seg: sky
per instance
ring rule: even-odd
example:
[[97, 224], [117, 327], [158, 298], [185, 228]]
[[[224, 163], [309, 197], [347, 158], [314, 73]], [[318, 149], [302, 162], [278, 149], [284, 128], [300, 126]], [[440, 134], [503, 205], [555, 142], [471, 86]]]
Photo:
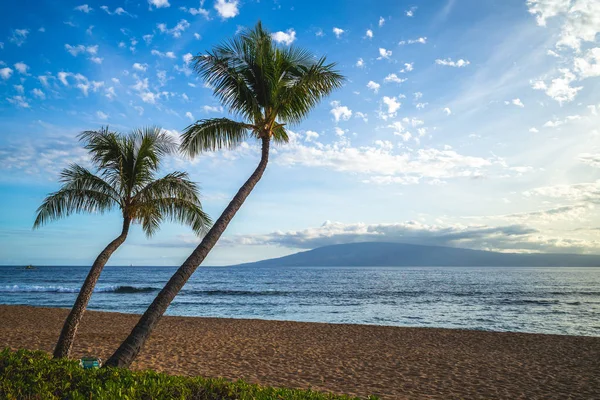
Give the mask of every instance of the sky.
[[[75, 137], [79, 132], [106, 126], [123, 133], [139, 126], [158, 125], [176, 137], [188, 124], [203, 118], [229, 116], [191, 67], [191, 57], [202, 53], [260, 20], [281, 46], [300, 46], [332, 61], [347, 78], [346, 84], [327, 98], [300, 125], [290, 127], [291, 143], [274, 147], [267, 171], [204, 265], [226, 265], [280, 256], [335, 243], [382, 241], [449, 246], [509, 252], [600, 253], [600, 3], [596, 0], [401, 0], [379, 1], [339, 0], [150, 0], [2, 2], [0, 15], [0, 264], [89, 265], [106, 244], [121, 232], [120, 214], [72, 216], [32, 231], [35, 211], [47, 194], [58, 189], [58, 172], [73, 162], [89, 167], [89, 159]], [[167, 160], [161, 173], [185, 170], [201, 187], [204, 208], [215, 220], [259, 161], [259, 144], [250, 140], [237, 149], [204, 154], [192, 160], [176, 155]], [[148, 240], [139, 226], [134, 226], [126, 242], [113, 256], [108, 265], [179, 265], [200, 241], [188, 227], [169, 223]]]

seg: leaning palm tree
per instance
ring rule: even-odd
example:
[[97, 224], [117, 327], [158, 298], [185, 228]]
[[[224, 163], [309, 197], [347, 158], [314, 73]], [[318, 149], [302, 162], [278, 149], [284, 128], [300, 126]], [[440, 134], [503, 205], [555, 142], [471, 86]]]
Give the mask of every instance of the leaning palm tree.
[[226, 118], [200, 120], [186, 128], [183, 134], [182, 149], [192, 157], [202, 152], [236, 147], [249, 138], [259, 140], [262, 148], [260, 162], [254, 172], [239, 190], [205, 237], [163, 288], [141, 318], [128, 337], [104, 365], [128, 367], [137, 355], [159, 320], [180, 290], [212, 249], [265, 171], [268, 160], [270, 143], [288, 143], [288, 135], [284, 126], [298, 123], [327, 95], [342, 85], [344, 78], [335, 69], [335, 64], [327, 64], [325, 58], [316, 59], [310, 52], [294, 47], [278, 47], [260, 22], [251, 30], [245, 30], [228, 42], [216, 47], [212, 51], [194, 58], [196, 70], [213, 90], [214, 94], [231, 112], [245, 121], [239, 122]]
[[131, 223], [140, 223], [147, 236], [151, 236], [158, 230], [160, 222], [166, 219], [189, 225], [198, 235], [207, 231], [211, 220], [203, 211], [199, 198], [197, 185], [189, 180], [187, 173], [181, 172], [170, 173], [159, 179], [155, 176], [165, 155], [177, 150], [177, 146], [173, 139], [158, 128], [138, 129], [127, 135], [121, 135], [104, 128], [98, 131], [85, 131], [78, 136], [90, 154], [96, 173], [74, 163], [63, 170], [60, 176], [62, 187], [56, 192], [50, 194], [38, 209], [34, 229], [40, 227], [50, 221], [60, 219], [76, 213], [103, 213], [117, 208], [122, 213], [123, 221], [121, 234], [108, 244], [95, 260], [80, 290], [74, 305], [65, 321], [53, 357], [68, 357], [79, 325], [98, 279], [107, 261], [126, 239]]

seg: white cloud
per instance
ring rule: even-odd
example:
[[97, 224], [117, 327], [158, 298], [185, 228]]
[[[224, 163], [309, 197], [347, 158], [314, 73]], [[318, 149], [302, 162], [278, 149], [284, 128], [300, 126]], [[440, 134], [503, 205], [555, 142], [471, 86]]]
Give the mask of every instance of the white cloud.
[[385, 19], [382, 17], [380, 17], [378, 22], [378, 26], [381, 27], [385, 24]]
[[170, 7], [170, 4], [168, 0], [148, 0], [149, 5], [151, 10], [153, 5], [155, 7], [158, 8], [163, 8]]
[[580, 49], [582, 42], [593, 42], [600, 31], [600, 4], [595, 0], [527, 0], [530, 14], [536, 15], [538, 25], [545, 26], [548, 19], [564, 14], [564, 19], [562, 20], [561, 31], [557, 47], [563, 46], [572, 48], [578, 51]]
[[382, 101], [387, 107], [388, 108], [387, 113], [388, 115], [393, 117], [401, 106], [401, 103], [397, 101], [396, 97], [392, 97], [384, 96], [382, 100]]
[[174, 52], [170, 51], [164, 53], [159, 51], [155, 49], [153, 49], [152, 51], [151, 49], [151, 54], [162, 58], [163, 57], [174, 59], [176, 58], [176, 54], [175, 56]]
[[545, 26], [547, 19], [558, 15], [567, 11], [570, 6], [571, 0], [527, 0], [527, 5], [529, 8], [528, 10], [531, 14], [536, 15], [537, 23], [541, 26]]
[[239, 14], [238, 4], [239, 4], [238, 0], [217, 0], [214, 5], [214, 7], [217, 11], [217, 12], [223, 19], [232, 18]]
[[181, 10], [185, 12], [189, 12], [190, 14], [195, 16], [198, 15], [202, 15], [206, 20], [210, 20], [210, 12], [203, 8], [202, 9], [204, 1], [202, 0], [200, 3], [200, 7], [198, 8], [188, 8], [184, 6], [180, 7]]
[[273, 40], [278, 43], [282, 43], [288, 46], [292, 44], [296, 39], [296, 33], [294, 29], [291, 28], [286, 31], [287, 32], [279, 31], [272, 34]]
[[571, 87], [570, 84], [576, 80], [576, 76], [568, 69], [560, 69], [559, 71], [564, 75], [560, 78], [555, 78], [548, 84], [541, 80], [534, 81], [532, 84], [533, 89], [540, 90], [544, 90], [547, 95], [560, 103], [569, 102], [573, 100], [577, 94], [583, 87]]
[[274, 161], [279, 164], [326, 168], [336, 171], [356, 175], [365, 183], [387, 184], [392, 183], [415, 184], [423, 181], [427, 182], [435, 180], [458, 178], [475, 178], [480, 176], [492, 167], [505, 169], [505, 164], [494, 158], [488, 159], [460, 154], [448, 147], [443, 150], [433, 149], [420, 149], [396, 154], [394, 147], [378, 145], [370, 146], [352, 147], [344, 135], [339, 141], [330, 144], [314, 143], [309, 146], [293, 140], [289, 145], [279, 151]]
[[341, 120], [346, 121], [350, 119], [352, 115], [352, 111], [346, 106], [342, 106], [340, 102], [338, 101], [333, 101], [330, 103], [333, 108], [329, 111], [334, 117], [335, 121], [338, 122]]
[[30, 108], [30, 106], [28, 102], [27, 103], [27, 99], [22, 96], [18, 95], [19, 96], [14, 96], [6, 99], [8, 102], [20, 108]]
[[345, 131], [339, 127], [335, 126], [337, 127], [334, 127], [335, 134], [339, 137], [340, 137], [344, 136], [347, 131]]
[[199, 40], [201, 39], [201, 35], [197, 33], [194, 33], [194, 35], [195, 39]]
[[370, 29], [369, 28], [366, 32], [366, 37], [371, 38], [373, 38], [374, 34], [373, 36], [373, 31]]
[[45, 95], [43, 91], [37, 88], [35, 88], [32, 90], [32, 94], [36, 97], [40, 99], [45, 99], [46, 96]]
[[414, 63], [405, 63], [404, 65], [405, 67], [399, 71], [402, 73], [410, 72], [414, 70]]
[[305, 141], [310, 142], [316, 139], [320, 136], [317, 132], [311, 131], [310, 130], [305, 132]]
[[427, 37], [420, 37], [416, 39], [406, 40], [401, 41], [397, 44], [401, 45], [414, 44], [426, 44], [427, 42]]
[[23, 75], [27, 75], [27, 72], [29, 68], [29, 66], [22, 62], [18, 62], [14, 64], [15, 69], [21, 74]]
[[406, 130], [405, 126], [400, 121], [396, 121], [387, 127], [392, 128], [394, 129], [393, 135], [400, 136], [404, 141], [408, 141], [412, 138], [412, 134]]
[[73, 9], [79, 11], [86, 13], [92, 12], [93, 8], [89, 7], [88, 4], [84, 4], [79, 6], [78, 6]]
[[207, 113], [218, 113], [223, 112], [223, 107], [219, 106], [213, 106], [205, 105], [204, 107], [203, 105], [203, 110]]
[[365, 123], [368, 122], [368, 115], [365, 113], [360, 112], [356, 112], [355, 115], [356, 118], [362, 118]]
[[110, 86], [112, 87], [108, 87], [105, 91], [105, 96], [110, 100], [112, 100], [116, 97], [116, 93], [114, 87]]
[[23, 45], [25, 42], [29, 33], [29, 29], [16, 29], [12, 31], [12, 35], [9, 40], [16, 45], [19, 46]]
[[139, 97], [141, 98], [143, 102], [151, 104], [155, 104], [160, 95], [152, 92], [146, 91], [148, 92], [143, 92], [139, 93]]
[[361, 58], [359, 58], [356, 63], [356, 66], [360, 68], [363, 68], [364, 66], [364, 60]]
[[390, 59], [388, 58], [392, 55], [392, 51], [391, 50], [387, 50], [384, 48], [379, 48], [379, 53], [380, 57], [377, 58], [380, 59]]
[[519, 98], [515, 98], [510, 102], [508, 103], [523, 108], [525, 107], [521, 100]]
[[600, 168], [600, 153], [596, 154], [587, 153], [583, 153], [578, 156], [579, 160], [579, 161], [584, 162], [583, 163], [593, 167]]
[[408, 80], [405, 78], [400, 78], [395, 74], [392, 73], [392, 74], [387, 75], [384, 80], [385, 83], [391, 83], [389, 82], [398, 83], [402, 83]]
[[157, 24], [157, 27], [161, 33], [169, 34], [173, 36], [175, 38], [179, 38], [182, 34], [190, 25], [188, 21], [184, 19], [183, 19], [178, 22], [176, 26], [172, 28], [168, 28], [166, 24], [165, 23], [161, 23]]
[[148, 65], [144, 63], [145, 64], [135, 63], [132, 65], [133, 69], [134, 69], [138, 71], [145, 72], [147, 69]]
[[142, 116], [144, 112], [144, 108], [140, 106], [134, 106], [134, 108], [138, 113], [141, 117]]
[[189, 120], [193, 122], [195, 119], [192, 113], [188, 111], [188, 112], [185, 113], [185, 115]]
[[337, 38], [339, 39], [341, 35], [345, 32], [343, 29], [336, 27], [334, 27], [333, 30], [332, 30], [336, 37]]
[[408, 17], [413, 17], [414, 15], [414, 13], [417, 9], [417, 7], [411, 7], [411, 9], [406, 11], [405, 10], [405, 15]]
[[600, 76], [600, 47], [596, 47], [588, 50], [584, 57], [579, 57], [574, 59], [574, 69], [580, 77], [582, 79]]
[[537, 128], [533, 127], [529, 129], [529, 132], [532, 133], [539, 133], [539, 130]]
[[98, 57], [92, 57], [88, 59], [94, 63], [99, 64], [101, 64], [103, 60], [103, 58], [99, 57]]
[[69, 84], [66, 78], [71, 75], [71, 73], [63, 72], [59, 72], [57, 75], [59, 80], [64, 84], [62, 85], [68, 86]]
[[109, 116], [103, 112], [101, 111], [97, 111], [96, 114], [99, 119], [104, 120], [108, 119]]
[[24, 92], [24, 87], [21, 85], [13, 85], [13, 86], [18, 93], [23, 94]]
[[471, 62], [467, 60], [460, 59], [457, 61], [453, 61], [453, 60], [449, 58], [444, 60], [440, 59], [435, 60], [436, 64], [446, 66], [454, 67], [458, 67], [459, 68], [468, 66]]
[[374, 91], [374, 93], [377, 93], [381, 85], [373, 81], [369, 81], [367, 85], [367, 89], [368, 88]]
[[165, 70], [158, 70], [156, 74], [157, 77], [159, 81], [160, 86], [164, 86], [166, 84], [167, 80], [167, 74]]
[[190, 63], [193, 59], [193, 55], [191, 53], [187, 53], [183, 55], [182, 58], [185, 64], [185, 65], [189, 65]]
[[600, 179], [595, 182], [590, 182], [574, 184], [565, 184], [542, 187], [527, 191], [523, 193], [526, 197], [540, 196], [542, 197], [564, 199], [579, 202], [597, 202], [600, 197]]
[[443, 109], [443, 113], [444, 111], [448, 116], [452, 114], [452, 113], [451, 109], [446, 107], [446, 108]]
[[99, 46], [98, 45], [90, 46], [78, 45], [74, 46], [67, 44], [65, 44], [65, 48], [71, 55], [76, 56], [82, 53], [86, 52], [91, 55], [96, 55], [98, 51]]

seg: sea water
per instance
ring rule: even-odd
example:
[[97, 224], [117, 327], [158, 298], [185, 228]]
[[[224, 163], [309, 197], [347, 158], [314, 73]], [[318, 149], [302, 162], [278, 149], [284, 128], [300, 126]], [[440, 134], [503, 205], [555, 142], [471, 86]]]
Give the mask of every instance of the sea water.
[[[555, 268], [391, 267], [290, 267], [280, 268], [218, 267], [212, 268], [200, 267], [169, 307], [167, 315], [220, 317], [424, 327], [432, 327], [577, 335], [600, 336], [600, 268]], [[67, 308], [72, 305], [90, 267], [40, 267], [33, 269], [0, 265], [0, 303]], [[142, 313], [174, 272], [173, 267], [105, 267], [88, 309], [130, 313]]]

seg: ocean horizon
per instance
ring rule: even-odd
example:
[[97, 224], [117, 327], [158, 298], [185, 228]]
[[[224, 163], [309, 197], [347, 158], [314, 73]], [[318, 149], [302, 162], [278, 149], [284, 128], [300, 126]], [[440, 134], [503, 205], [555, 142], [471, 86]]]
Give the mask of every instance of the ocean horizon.
[[[600, 336], [600, 267], [314, 267], [200, 267], [167, 310], [167, 315], [376, 325], [502, 331], [587, 336]], [[70, 308], [89, 269], [83, 266], [44, 266], [26, 270], [23, 266], [0, 266], [0, 303], [48, 307]], [[107, 266], [102, 273], [88, 308], [92, 310], [141, 314], [175, 271], [173, 266]]]

